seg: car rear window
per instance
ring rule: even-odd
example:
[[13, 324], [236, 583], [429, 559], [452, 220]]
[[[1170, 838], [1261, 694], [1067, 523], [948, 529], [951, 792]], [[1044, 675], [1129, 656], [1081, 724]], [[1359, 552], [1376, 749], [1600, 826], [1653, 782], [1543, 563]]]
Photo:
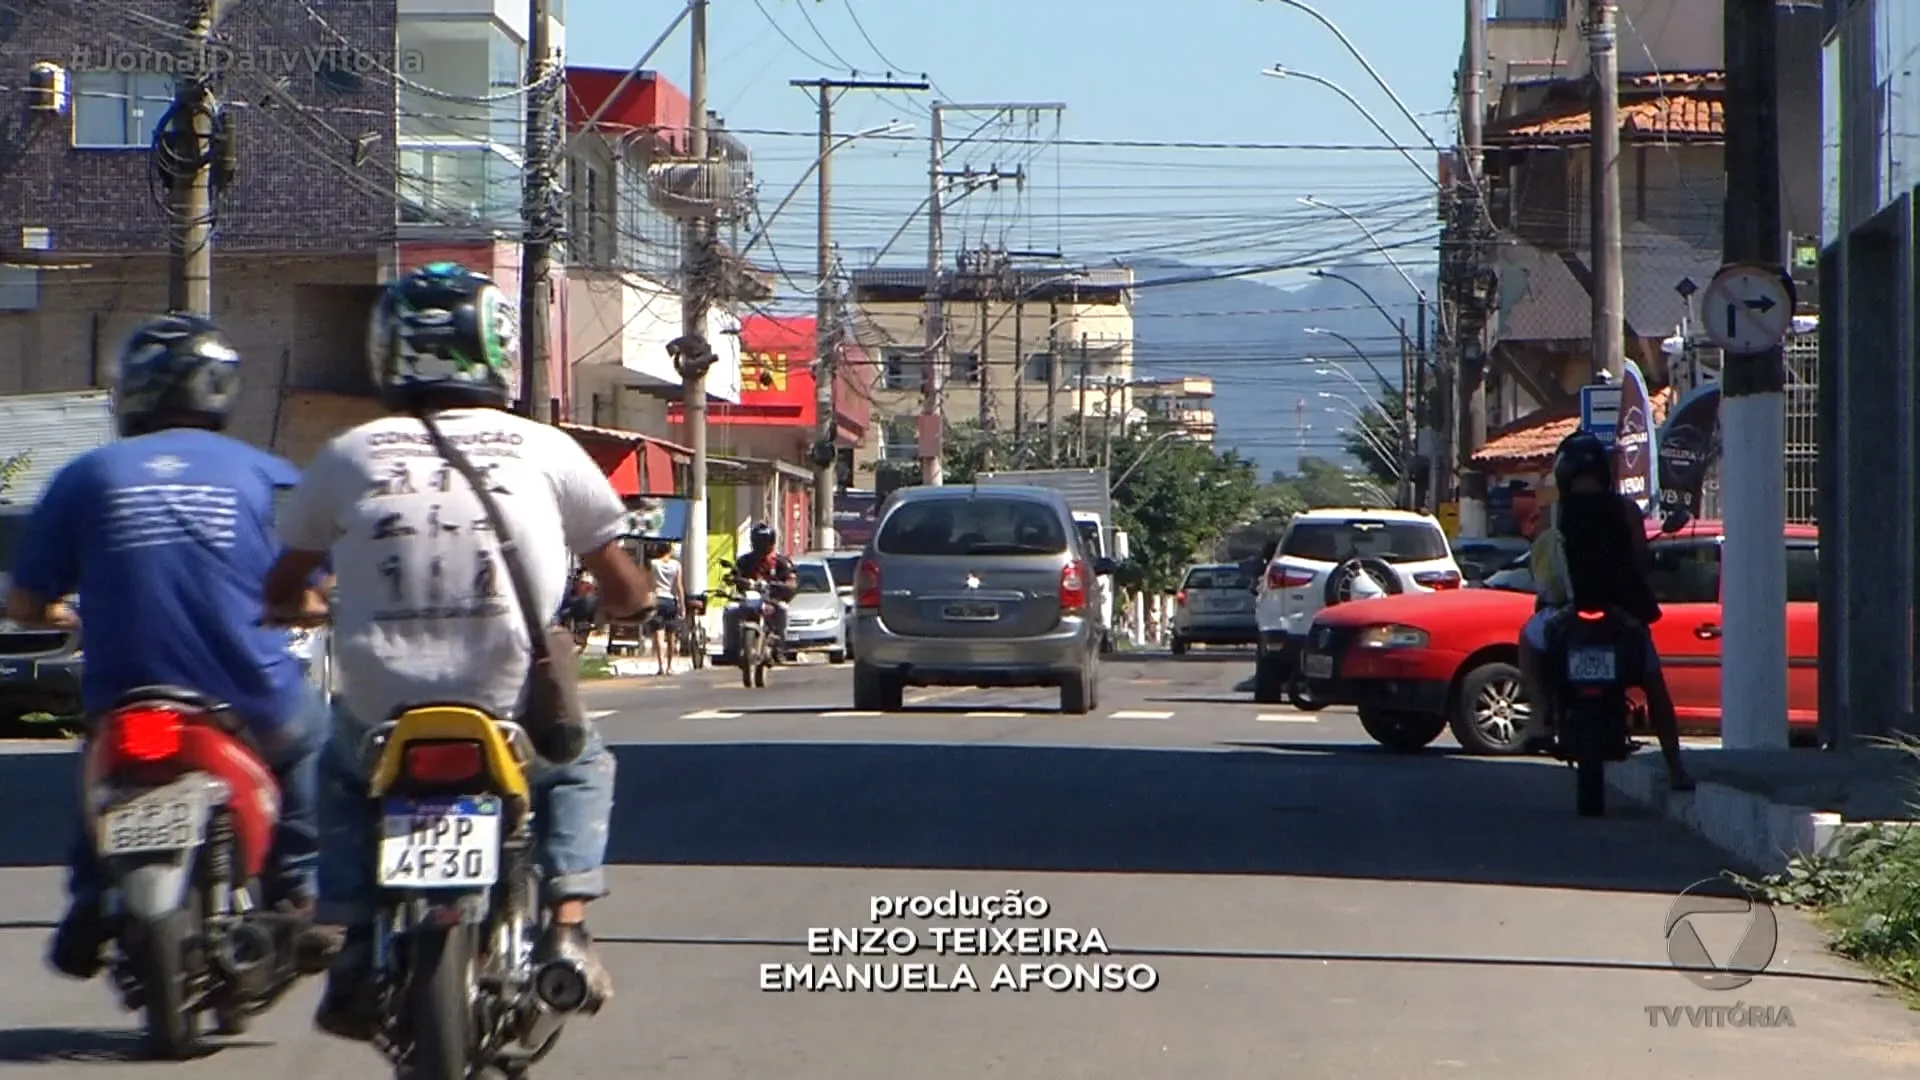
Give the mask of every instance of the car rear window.
[[857, 554], [831, 557], [825, 560], [830, 568], [835, 586], [850, 587], [857, 569], [861, 556]]
[[804, 563], [796, 565], [797, 591], [801, 593], [828, 593], [834, 590], [827, 566], [820, 564]]
[[1437, 527], [1423, 522], [1348, 520], [1299, 522], [1289, 529], [1279, 549], [1278, 555], [1337, 564], [1353, 558], [1375, 558], [1390, 563], [1422, 562], [1450, 558], [1450, 552], [1445, 536]]
[[1215, 567], [1191, 569], [1182, 587], [1187, 590], [1219, 589], [1244, 591], [1251, 586], [1251, 577], [1237, 567]]
[[1057, 513], [1046, 504], [1030, 500], [987, 496], [981, 497], [929, 499], [903, 502], [886, 518], [875, 540], [875, 548], [882, 553], [925, 556], [1015, 554], [1058, 554], [1067, 551], [1068, 536]]

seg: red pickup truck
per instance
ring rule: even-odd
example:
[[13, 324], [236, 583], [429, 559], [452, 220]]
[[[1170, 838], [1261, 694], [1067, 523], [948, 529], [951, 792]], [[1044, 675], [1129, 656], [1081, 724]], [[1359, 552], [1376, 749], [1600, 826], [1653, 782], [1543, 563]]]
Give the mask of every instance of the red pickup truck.
[[[1529, 707], [1516, 665], [1519, 631], [1534, 610], [1534, 585], [1523, 558], [1487, 579], [1485, 587], [1430, 593], [1410, 593], [1329, 607], [1313, 621], [1302, 658], [1302, 672], [1316, 701], [1357, 706], [1364, 729], [1386, 748], [1406, 753], [1426, 747], [1448, 728], [1470, 754], [1519, 754]], [[1724, 535], [1719, 521], [1695, 521], [1676, 534], [1661, 534], [1649, 524], [1653, 588], [1664, 615], [1651, 629], [1684, 732], [1716, 734], [1719, 726], [1721, 662], [1720, 550]], [[1790, 726], [1800, 732], [1817, 726], [1818, 613], [1818, 533], [1811, 526], [1789, 526], [1786, 531]]]

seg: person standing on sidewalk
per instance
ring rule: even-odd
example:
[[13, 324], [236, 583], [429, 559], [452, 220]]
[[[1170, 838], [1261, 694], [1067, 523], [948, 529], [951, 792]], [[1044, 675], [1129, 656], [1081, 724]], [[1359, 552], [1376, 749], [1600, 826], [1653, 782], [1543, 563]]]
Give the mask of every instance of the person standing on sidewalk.
[[651, 638], [660, 676], [671, 674], [683, 618], [689, 617], [681, 565], [674, 556], [672, 544], [667, 543], [650, 544], [648, 552], [654, 586], [655, 608], [650, 624]]

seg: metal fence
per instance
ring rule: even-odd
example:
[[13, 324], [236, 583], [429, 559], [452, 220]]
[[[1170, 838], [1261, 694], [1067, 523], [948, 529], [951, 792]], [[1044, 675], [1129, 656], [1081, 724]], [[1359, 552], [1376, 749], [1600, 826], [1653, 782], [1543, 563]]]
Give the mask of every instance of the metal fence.
[[[1815, 332], [1791, 337], [1785, 350], [1784, 443], [1783, 480], [1786, 518], [1789, 523], [1817, 525], [1819, 442], [1818, 398], [1819, 382], [1819, 343]], [[1717, 462], [1710, 470], [1702, 491], [1702, 515], [1713, 518], [1721, 517], [1720, 468]], [[1717, 350], [1703, 348], [1699, 354], [1700, 365], [1717, 376], [1721, 357]]]

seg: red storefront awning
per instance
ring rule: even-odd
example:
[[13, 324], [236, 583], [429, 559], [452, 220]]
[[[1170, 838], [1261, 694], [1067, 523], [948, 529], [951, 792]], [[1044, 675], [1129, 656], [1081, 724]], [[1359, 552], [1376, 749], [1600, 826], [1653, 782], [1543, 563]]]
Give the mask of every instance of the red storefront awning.
[[685, 494], [678, 490], [676, 465], [689, 465], [692, 459], [692, 450], [667, 441], [626, 430], [562, 422], [559, 427], [574, 437], [596, 462], [624, 499], [643, 494], [656, 495]]

